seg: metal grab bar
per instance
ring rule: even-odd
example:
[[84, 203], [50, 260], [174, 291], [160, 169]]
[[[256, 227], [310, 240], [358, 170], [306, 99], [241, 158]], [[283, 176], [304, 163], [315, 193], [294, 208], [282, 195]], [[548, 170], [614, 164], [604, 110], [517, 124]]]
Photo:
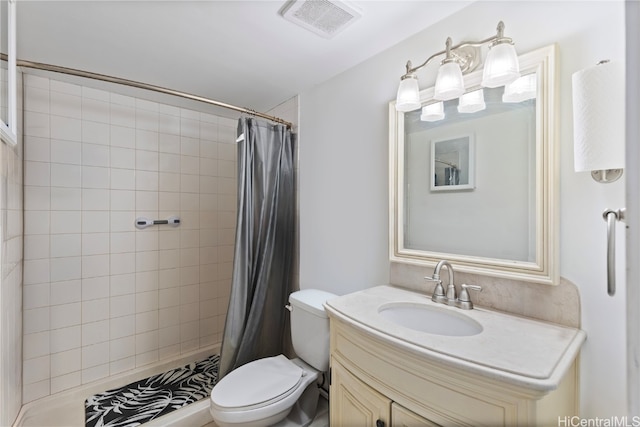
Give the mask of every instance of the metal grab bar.
[[615, 276], [615, 220], [624, 220], [624, 209], [616, 210], [608, 209], [603, 212], [603, 218], [607, 223], [607, 291], [609, 296], [614, 296], [616, 291]]
[[144, 217], [140, 217], [136, 218], [135, 223], [136, 228], [140, 229], [144, 229], [150, 226], [155, 225], [171, 225], [175, 227], [180, 226], [180, 218], [176, 216], [172, 216], [165, 220], [152, 220]]

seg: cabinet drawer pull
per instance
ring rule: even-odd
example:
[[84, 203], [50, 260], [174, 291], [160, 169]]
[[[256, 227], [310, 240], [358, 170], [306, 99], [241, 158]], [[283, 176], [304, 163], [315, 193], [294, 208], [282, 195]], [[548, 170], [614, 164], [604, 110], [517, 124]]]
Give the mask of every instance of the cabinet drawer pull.
[[385, 422], [380, 419], [379, 418], [376, 422], [376, 427], [385, 427]]

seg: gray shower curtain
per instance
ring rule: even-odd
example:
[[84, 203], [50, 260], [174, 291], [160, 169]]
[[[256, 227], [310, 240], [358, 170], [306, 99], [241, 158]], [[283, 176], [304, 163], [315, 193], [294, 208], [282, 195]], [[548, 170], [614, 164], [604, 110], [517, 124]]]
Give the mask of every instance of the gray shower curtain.
[[254, 119], [242, 117], [238, 123], [238, 135], [245, 135], [238, 142], [238, 207], [236, 236], [230, 299], [222, 343], [219, 379], [241, 365], [260, 358], [282, 354], [285, 337], [286, 313], [285, 306], [292, 287], [292, 262], [294, 246], [294, 213], [295, 206], [293, 148], [295, 136], [284, 125], [275, 125]]

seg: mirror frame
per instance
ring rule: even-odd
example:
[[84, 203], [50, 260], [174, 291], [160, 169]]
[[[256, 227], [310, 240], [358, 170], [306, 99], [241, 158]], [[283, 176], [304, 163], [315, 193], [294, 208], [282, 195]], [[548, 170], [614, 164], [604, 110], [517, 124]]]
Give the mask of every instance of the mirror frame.
[[[390, 261], [432, 267], [444, 258], [451, 263], [457, 271], [531, 282], [553, 285], [559, 284], [559, 275], [558, 248], [559, 244], [558, 221], [559, 184], [558, 179], [558, 151], [556, 121], [557, 90], [556, 45], [551, 45], [519, 56], [521, 75], [537, 72], [538, 80], [536, 111], [536, 166], [535, 191], [536, 197], [535, 214], [535, 262], [529, 262], [417, 250], [404, 247], [404, 172], [404, 130], [404, 113], [395, 111], [396, 100], [389, 102], [389, 249]], [[465, 87], [470, 91], [480, 88], [482, 69], [465, 76]], [[420, 91], [420, 99], [423, 104], [433, 99], [433, 87]]]

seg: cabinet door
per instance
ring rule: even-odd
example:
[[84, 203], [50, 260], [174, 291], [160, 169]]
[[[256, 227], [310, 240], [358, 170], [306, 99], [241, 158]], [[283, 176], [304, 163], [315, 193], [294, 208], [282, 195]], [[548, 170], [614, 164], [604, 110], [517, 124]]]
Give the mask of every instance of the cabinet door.
[[393, 402], [391, 411], [392, 427], [441, 427], [437, 424], [432, 422], [401, 406]]
[[384, 427], [390, 425], [391, 400], [366, 385], [354, 376], [345, 368], [334, 360], [331, 369], [332, 373], [330, 397], [330, 425], [337, 426], [364, 427]]

